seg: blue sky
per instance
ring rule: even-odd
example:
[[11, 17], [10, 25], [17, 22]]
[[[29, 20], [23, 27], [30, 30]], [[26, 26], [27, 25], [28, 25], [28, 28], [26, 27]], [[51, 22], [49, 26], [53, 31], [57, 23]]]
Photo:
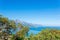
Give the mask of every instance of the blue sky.
[[39, 24], [49, 26], [60, 26], [60, 0], [0, 0], [0, 14], [1, 14], [9, 18], [9, 19], [13, 19], [16, 20], [17, 19], [28, 22], [28, 23]]

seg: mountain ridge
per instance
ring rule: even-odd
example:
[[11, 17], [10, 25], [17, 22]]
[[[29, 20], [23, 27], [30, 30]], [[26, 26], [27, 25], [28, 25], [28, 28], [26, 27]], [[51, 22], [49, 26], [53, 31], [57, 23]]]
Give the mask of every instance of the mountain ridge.
[[44, 26], [42, 25], [29, 23], [24, 21], [18, 20], [14, 21], [17, 23], [20, 23], [25, 26], [28, 26], [30, 30], [41, 31], [43, 29], [49, 28], [54, 29], [55, 28], [56, 29], [60, 29], [60, 25], [59, 27], [57, 26]]

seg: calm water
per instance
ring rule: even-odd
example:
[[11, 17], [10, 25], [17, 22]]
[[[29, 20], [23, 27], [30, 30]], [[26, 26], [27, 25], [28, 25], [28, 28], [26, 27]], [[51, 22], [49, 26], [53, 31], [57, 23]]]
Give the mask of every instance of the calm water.
[[42, 30], [47, 28], [52, 29], [59, 29], [60, 31], [60, 27], [55, 27], [51, 26], [53, 27], [30, 27], [30, 31], [28, 32], [29, 34], [34, 33], [32, 34], [37, 34]]
[[40, 31], [31, 30], [27, 33], [32, 34], [30, 33], [37, 34], [40, 32]]

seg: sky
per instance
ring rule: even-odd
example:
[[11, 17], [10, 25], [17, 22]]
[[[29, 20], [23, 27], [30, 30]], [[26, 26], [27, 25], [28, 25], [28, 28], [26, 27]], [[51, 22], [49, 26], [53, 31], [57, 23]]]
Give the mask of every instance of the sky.
[[4, 16], [8, 17], [10, 19], [16, 20], [16, 19], [30, 23], [43, 25], [50, 26], [60, 26], [60, 0], [0, 0], [0, 14], [2, 14]]

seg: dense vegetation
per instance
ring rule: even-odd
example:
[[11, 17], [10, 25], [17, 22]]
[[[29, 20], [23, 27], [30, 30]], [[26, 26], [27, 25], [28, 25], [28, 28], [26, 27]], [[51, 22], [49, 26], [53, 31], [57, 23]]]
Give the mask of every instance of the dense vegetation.
[[[60, 30], [56, 29], [45, 29], [40, 32], [37, 34], [36, 35], [32, 34], [28, 35], [29, 28], [25, 26], [24, 26], [20, 23], [15, 24], [17, 23], [13, 20], [9, 20], [8, 18], [4, 17], [1, 15], [0, 16], [0, 40], [60, 40]], [[19, 30], [19, 31], [16, 30], [20, 29]], [[16, 32], [16, 33], [15, 34], [15, 32]]]

